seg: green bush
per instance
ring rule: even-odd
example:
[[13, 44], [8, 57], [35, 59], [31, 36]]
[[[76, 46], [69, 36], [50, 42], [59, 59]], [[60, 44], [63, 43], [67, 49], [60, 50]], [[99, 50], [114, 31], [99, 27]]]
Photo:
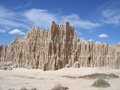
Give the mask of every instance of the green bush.
[[108, 82], [101, 78], [98, 79], [98, 80], [94, 82], [93, 86], [98, 87], [109, 87], [110, 85]]
[[62, 85], [58, 84], [57, 85], [56, 84], [52, 90], [67, 90], [68, 88], [69, 87], [60, 86]]

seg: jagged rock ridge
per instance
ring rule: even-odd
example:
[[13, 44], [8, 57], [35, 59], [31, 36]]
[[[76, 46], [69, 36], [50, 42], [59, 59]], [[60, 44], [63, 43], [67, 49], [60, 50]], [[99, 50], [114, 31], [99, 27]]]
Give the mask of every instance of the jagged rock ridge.
[[111, 46], [106, 43], [100, 42], [95, 43], [92, 41], [82, 41], [77, 37], [75, 32], [74, 27], [70, 26], [69, 22], [64, 22], [63, 24], [59, 25], [58, 25], [53, 21], [49, 30], [40, 30], [39, 27], [32, 27], [32, 28], [23, 38], [15, 37], [11, 45], [7, 46], [0, 46], [0, 62], [10, 62], [17, 63], [15, 64], [19, 67], [27, 67], [36, 69], [51, 70], [55, 70], [60, 69], [66, 66], [69, 67], [100, 67], [107, 66], [111, 68], [120, 68], [120, 44], [114, 45]]

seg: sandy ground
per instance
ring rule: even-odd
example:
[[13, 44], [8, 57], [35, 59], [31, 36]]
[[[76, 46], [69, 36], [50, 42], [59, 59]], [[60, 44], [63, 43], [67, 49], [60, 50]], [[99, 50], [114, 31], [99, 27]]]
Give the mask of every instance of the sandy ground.
[[14, 88], [15, 90], [19, 90], [23, 87], [27, 87], [25, 88], [30, 89], [34, 87], [38, 89], [36, 90], [51, 90], [56, 84], [60, 84], [69, 88], [68, 90], [120, 90], [120, 77], [115, 79], [111, 78], [112, 79], [106, 79], [110, 84], [112, 86], [105, 88], [98, 88], [91, 86], [94, 82], [97, 79], [92, 79], [76, 78], [77, 79], [62, 77], [63, 76], [73, 76], [77, 77], [82, 75], [86, 75], [94, 73], [104, 73], [108, 74], [113, 73], [120, 76], [120, 69], [110, 69], [105, 67], [101, 68], [87, 68], [83, 67], [81, 68], [64, 68], [60, 70], [54, 71], [44, 71], [37, 69], [31, 69], [17, 68], [10, 71], [6, 70], [0, 70], [0, 90], [8, 90], [10, 88]]

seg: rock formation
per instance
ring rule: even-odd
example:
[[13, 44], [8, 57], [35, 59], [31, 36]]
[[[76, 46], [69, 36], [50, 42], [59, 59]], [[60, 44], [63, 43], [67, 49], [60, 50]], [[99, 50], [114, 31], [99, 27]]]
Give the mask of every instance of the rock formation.
[[6, 46], [0, 46], [0, 62], [12, 62], [16, 64], [18, 68], [19, 67], [26, 67], [36, 69], [43, 69], [44, 71], [49, 70], [55, 70], [60, 69], [66, 66], [66, 65], [70, 67], [100, 67], [107, 66], [111, 68], [116, 68], [116, 69], [120, 68], [120, 43], [111, 46], [106, 43], [100, 42], [95, 43], [92, 41], [83, 41], [79, 39], [76, 35], [74, 28], [75, 27], [70, 26], [69, 22], [64, 22], [63, 24], [59, 25], [58, 25], [53, 21], [49, 30], [40, 30], [39, 27], [32, 27], [32, 28], [23, 38], [15, 37], [13, 41], [10, 45]]

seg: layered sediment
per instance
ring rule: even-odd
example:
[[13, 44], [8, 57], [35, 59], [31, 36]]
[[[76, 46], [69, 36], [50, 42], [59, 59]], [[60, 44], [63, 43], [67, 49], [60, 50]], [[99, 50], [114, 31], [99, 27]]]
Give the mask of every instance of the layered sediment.
[[95, 43], [92, 41], [85, 41], [81, 40], [77, 37], [75, 32], [74, 27], [70, 26], [69, 22], [65, 22], [60, 25], [58, 25], [53, 21], [51, 24], [50, 29], [48, 30], [40, 30], [39, 27], [32, 27], [32, 29], [28, 31], [28, 32], [23, 38], [15, 37], [11, 44], [7, 46], [0, 46], [0, 62], [12, 62], [16, 64], [18, 68], [19, 67], [24, 67], [37, 69], [50, 70], [56, 70], [60, 69], [64, 67], [100, 67], [107, 66], [107, 67], [119, 69], [120, 67], [120, 43], [119, 43], [115, 45], [108, 45], [107, 43], [99, 42]]

